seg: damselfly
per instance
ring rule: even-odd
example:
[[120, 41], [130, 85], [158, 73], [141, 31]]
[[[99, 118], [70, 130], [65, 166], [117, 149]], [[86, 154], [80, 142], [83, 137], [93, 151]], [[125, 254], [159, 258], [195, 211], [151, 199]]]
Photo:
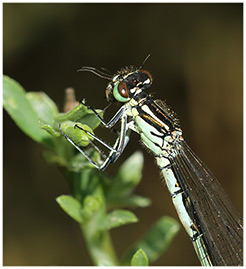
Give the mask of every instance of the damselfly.
[[107, 124], [93, 108], [83, 103], [87, 108], [92, 110], [106, 128], [112, 128], [117, 122], [121, 120], [121, 129], [113, 147], [107, 144], [93, 134], [77, 125], [75, 126], [85, 132], [110, 150], [107, 157], [96, 147], [102, 158], [102, 163], [97, 163], [83, 150], [61, 131], [68, 141], [74, 145], [96, 168], [103, 170], [111, 163], [116, 161], [128, 143], [131, 130], [139, 134], [144, 145], [153, 153], [157, 163], [161, 170], [170, 193], [174, 205], [181, 221], [192, 242], [201, 264], [209, 266], [216, 265], [243, 265], [243, 233], [242, 218], [233, 205], [217, 180], [205, 165], [193, 152], [184, 140], [181, 129], [171, 110], [162, 101], [154, 100], [145, 91], [152, 85], [152, 77], [149, 72], [140, 68], [129, 67], [121, 70], [112, 77], [104, 72], [91, 67], [83, 67], [81, 71], [89, 71], [107, 79], [111, 80], [106, 89], [106, 96], [109, 102], [116, 101], [122, 103], [121, 107], [111, 120]]

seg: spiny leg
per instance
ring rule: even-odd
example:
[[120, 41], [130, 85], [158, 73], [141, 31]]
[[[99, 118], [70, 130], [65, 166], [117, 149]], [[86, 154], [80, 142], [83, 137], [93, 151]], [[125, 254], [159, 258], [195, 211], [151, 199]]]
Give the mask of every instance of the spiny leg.
[[86, 104], [82, 101], [79, 102], [86, 107], [88, 109], [92, 110], [96, 117], [99, 119], [103, 126], [105, 126], [107, 128], [112, 128], [121, 118], [126, 108], [124, 107], [126, 106], [122, 106], [116, 113], [109, 121], [107, 124], [100, 115], [96, 111], [94, 108]]
[[101, 149], [99, 149], [91, 140], [89, 141], [91, 146], [97, 151], [104, 160], [108, 157], [107, 156]]
[[100, 170], [100, 166], [87, 154], [76, 144], [64, 133], [62, 129], [60, 124], [59, 123], [59, 128], [61, 132], [61, 133], [75, 148], [88, 160], [98, 169]]
[[[123, 142], [121, 142], [121, 137], [119, 136], [116, 141], [114, 147], [116, 149], [118, 149], [118, 151], [116, 152], [111, 151], [108, 156], [107, 158], [101, 166], [101, 170], [105, 170], [107, 166], [111, 163], [117, 162], [116, 161], [120, 156], [124, 149], [128, 143], [129, 142], [129, 138], [131, 131], [130, 129], [126, 129], [126, 131], [124, 135], [123, 136]], [[121, 147], [121, 150], [119, 150], [119, 147]]]
[[121, 154], [124, 150], [129, 141], [129, 138], [131, 131], [132, 130], [128, 129], [127, 130], [124, 141], [121, 152], [117, 153], [115, 153], [113, 157], [115, 158], [112, 158], [111, 156], [111, 163], [112, 163], [116, 162], [118, 158], [119, 158]]
[[93, 138], [106, 147], [110, 150], [112, 151], [116, 151], [112, 148], [114, 147], [112, 147], [100, 139], [92, 133], [91, 132], [84, 129], [80, 126], [76, 124], [75, 123], [74, 128], [77, 128], [81, 130], [92, 137]]
[[100, 121], [103, 125], [108, 125], [106, 123], [96, 110], [91, 106], [86, 104], [83, 99], [82, 101], [81, 99], [80, 104], [81, 104], [87, 108], [88, 109], [93, 111], [96, 116]]
[[78, 128], [86, 133], [92, 137], [100, 143], [109, 149], [110, 149], [110, 151], [107, 157], [106, 157], [104, 153], [102, 153], [100, 149], [92, 142], [91, 143], [97, 152], [103, 157], [104, 161], [101, 166], [98, 164], [89, 156], [63, 132], [63, 131], [60, 124], [59, 127], [62, 134], [73, 146], [91, 162], [96, 168], [100, 170], [104, 170], [109, 164], [117, 160], [121, 154], [123, 150], [127, 144], [129, 140], [129, 136], [130, 132], [127, 127], [127, 116], [125, 115], [121, 120], [121, 129], [120, 134], [116, 140], [116, 141], [113, 147], [112, 147], [107, 144], [90, 132], [75, 124], [75, 128]]
[[97, 141], [109, 149], [112, 153], [114, 152], [118, 154], [120, 154], [122, 153], [126, 135], [127, 127], [127, 117], [125, 114], [121, 119], [121, 128], [120, 133], [117, 139], [117, 142], [119, 138], [119, 143], [115, 144], [114, 147], [112, 147], [100, 139], [92, 133], [89, 131], [84, 129], [80, 126], [76, 124], [75, 124], [74, 128], [78, 128], [83, 131], [87, 134], [89, 135]]

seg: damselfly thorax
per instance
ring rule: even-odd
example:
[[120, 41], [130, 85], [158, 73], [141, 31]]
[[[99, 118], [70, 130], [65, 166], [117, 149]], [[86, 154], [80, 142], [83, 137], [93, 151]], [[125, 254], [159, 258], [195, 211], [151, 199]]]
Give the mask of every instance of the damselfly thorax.
[[96, 147], [102, 157], [102, 163], [96, 162], [83, 150], [77, 145], [61, 130], [62, 134], [98, 169], [103, 170], [111, 163], [115, 162], [121, 154], [128, 143], [131, 131], [137, 132], [140, 136], [143, 143], [154, 155], [158, 165], [161, 170], [175, 207], [181, 221], [193, 244], [199, 259], [202, 265], [243, 265], [243, 233], [242, 218], [233, 205], [217, 180], [202, 161], [196, 156], [184, 140], [178, 121], [173, 113], [164, 102], [154, 100], [146, 92], [152, 83], [152, 77], [148, 71], [131, 67], [120, 70], [117, 74], [112, 77], [101, 71], [89, 67], [85, 67], [80, 70], [94, 72], [101, 77], [111, 80], [106, 89], [106, 96], [109, 102], [116, 101], [122, 103], [121, 107], [109, 122], [105, 122], [93, 108], [83, 103], [87, 108], [92, 110], [106, 128], [111, 128], [120, 120], [121, 128], [114, 146], [110, 146], [93, 134], [79, 126], [75, 126], [92, 137], [104, 146], [110, 150], [107, 157]]

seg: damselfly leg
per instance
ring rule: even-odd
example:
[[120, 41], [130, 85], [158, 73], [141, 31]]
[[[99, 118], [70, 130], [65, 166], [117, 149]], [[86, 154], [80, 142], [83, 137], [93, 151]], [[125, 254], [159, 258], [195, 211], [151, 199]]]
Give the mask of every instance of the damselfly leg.
[[105, 147], [110, 150], [109, 154], [105, 155], [91, 140], [90, 145], [99, 153], [102, 159], [103, 163], [101, 164], [97, 163], [83, 150], [75, 143], [65, 134], [60, 125], [59, 127], [62, 134], [71, 144], [93, 164], [96, 168], [100, 170], [104, 170], [109, 164], [115, 162], [120, 156], [123, 151], [129, 140], [130, 130], [127, 123], [127, 115], [122, 116], [124, 111], [123, 107], [118, 111], [108, 123], [105, 122], [101, 116], [97, 113], [95, 109], [90, 106], [86, 105], [85, 103], [81, 102], [81, 104], [85, 105], [87, 108], [92, 110], [97, 118], [98, 118], [103, 126], [110, 129], [121, 119], [121, 128], [115, 143], [113, 147], [106, 143], [95, 135], [87, 130], [83, 129], [80, 125], [75, 124], [74, 128], [77, 128], [84, 132]]
[[97, 112], [92, 106], [86, 105], [83, 101], [79, 102], [86, 107], [88, 109], [92, 110], [95, 115], [100, 121], [101, 124], [105, 127], [110, 129], [119, 121], [123, 114], [125, 110], [125, 107], [123, 106], [118, 110], [114, 116], [110, 119], [108, 123], [107, 124], [104, 120]]

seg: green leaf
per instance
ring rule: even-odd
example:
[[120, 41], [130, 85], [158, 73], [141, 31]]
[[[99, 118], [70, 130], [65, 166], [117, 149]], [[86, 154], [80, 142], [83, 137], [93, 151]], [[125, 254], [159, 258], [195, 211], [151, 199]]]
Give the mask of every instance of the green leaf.
[[130, 223], [134, 223], [138, 221], [137, 217], [130, 211], [126, 210], [114, 210], [114, 211], [108, 214], [107, 215], [104, 220], [101, 226], [101, 228], [107, 230], [124, 225]]
[[[56, 121], [62, 123], [60, 122], [68, 121], [79, 122], [83, 124], [88, 125], [91, 129], [95, 129], [100, 123], [100, 120], [96, 117], [95, 113], [91, 110], [86, 108], [84, 105], [80, 104], [72, 110], [66, 113], [59, 113], [56, 117]], [[103, 114], [103, 111], [97, 109], [96, 111], [102, 118]]]
[[154, 262], [161, 255], [165, 252], [171, 242], [179, 230], [180, 226], [178, 222], [175, 220], [169, 217], [162, 217], [161, 219], [157, 221], [154, 225], [143, 238], [143, 239], [136, 243], [135, 246], [130, 249], [125, 256], [123, 260], [123, 265], [129, 264], [131, 258], [134, 252], [135, 253], [138, 249], [142, 248], [148, 257], [150, 262]]
[[27, 98], [31, 104], [36, 113], [41, 121], [47, 123], [51, 125], [55, 124], [54, 123], [55, 118], [58, 113], [58, 109], [55, 103], [43, 92], [28, 92], [26, 95]]
[[139, 207], [146, 207], [150, 205], [151, 204], [151, 200], [149, 198], [137, 195], [131, 194], [130, 196], [122, 197], [123, 198], [119, 197], [121, 196], [117, 197], [115, 195], [114, 200], [107, 201], [107, 203], [110, 208], [119, 207], [128, 207], [132, 208]]
[[61, 166], [66, 166], [67, 164], [65, 159], [64, 161], [64, 158], [60, 155], [50, 151], [43, 151], [42, 154], [43, 157], [48, 163], [53, 164], [57, 164]]
[[141, 249], [139, 249], [133, 256], [131, 260], [131, 266], [148, 266], [149, 263], [148, 258], [144, 251]]
[[140, 151], [137, 151], [124, 162], [121, 166], [118, 173], [117, 174], [117, 178], [119, 178], [121, 182], [122, 183], [126, 185], [135, 186], [140, 182], [142, 174], [143, 162], [144, 162], [143, 155]]
[[60, 113], [56, 116], [56, 120], [57, 122], [70, 121], [77, 121], [83, 117], [83, 116], [87, 114], [87, 109], [84, 105], [80, 104], [72, 110], [66, 113]]
[[51, 135], [55, 137], [57, 137], [61, 136], [61, 133], [55, 130], [51, 125], [43, 123], [44, 122], [40, 121], [40, 128], [41, 128], [46, 131]]
[[71, 121], [66, 121], [61, 124], [61, 127], [63, 131], [76, 145], [84, 147], [88, 145], [91, 139], [92, 141], [93, 139], [90, 135], [86, 133], [82, 130], [77, 127], [75, 127], [76, 125], [87, 131], [88, 131], [93, 134], [93, 133], [92, 129], [88, 126], [84, 124], [79, 123], [75, 123]]
[[146, 207], [150, 205], [151, 203], [151, 199], [142, 196], [136, 195], [132, 194], [134, 195], [129, 196], [124, 202], [125, 206], [132, 207]]
[[112, 206], [122, 203], [124, 200], [128, 199], [129, 195], [140, 181], [141, 180], [143, 164], [143, 155], [141, 152], [137, 151], [122, 164], [119, 170], [119, 171], [112, 181], [111, 185], [108, 189], [106, 195], [107, 203], [111, 205]]
[[27, 98], [25, 90], [23, 89], [21, 85], [12, 79], [6, 76], [3, 76], [3, 104], [5, 109], [21, 130], [29, 136], [35, 141], [44, 143], [48, 145], [52, 143], [51, 141], [52, 137], [45, 131], [40, 128], [39, 123], [39, 117], [31, 104]]
[[81, 213], [81, 209], [82, 209], [81, 205], [78, 200], [69, 195], [62, 195], [56, 198], [56, 200], [57, 202], [64, 211], [77, 222], [81, 223], [83, 220]]
[[[69, 164], [68, 168], [70, 171], [77, 172], [83, 172], [84, 169], [90, 167], [90, 168], [94, 168], [93, 164], [89, 161], [80, 153], [78, 153], [69, 160]], [[95, 149], [89, 148], [91, 149], [87, 149], [86, 152], [93, 160], [97, 162], [100, 161], [100, 154], [97, 152], [93, 150]]]
[[[88, 112], [83, 118], [79, 120], [82, 124], [86, 124], [87, 125], [92, 129], [94, 130], [96, 128], [100, 125], [100, 121], [95, 115], [93, 111], [89, 110], [88, 111]], [[102, 118], [103, 115], [103, 112], [100, 110], [96, 110]]]
[[83, 208], [81, 213], [83, 217], [83, 219], [87, 220], [93, 217], [94, 214], [101, 208], [102, 202], [102, 198], [100, 196], [96, 195], [89, 195], [84, 199], [84, 203]]

